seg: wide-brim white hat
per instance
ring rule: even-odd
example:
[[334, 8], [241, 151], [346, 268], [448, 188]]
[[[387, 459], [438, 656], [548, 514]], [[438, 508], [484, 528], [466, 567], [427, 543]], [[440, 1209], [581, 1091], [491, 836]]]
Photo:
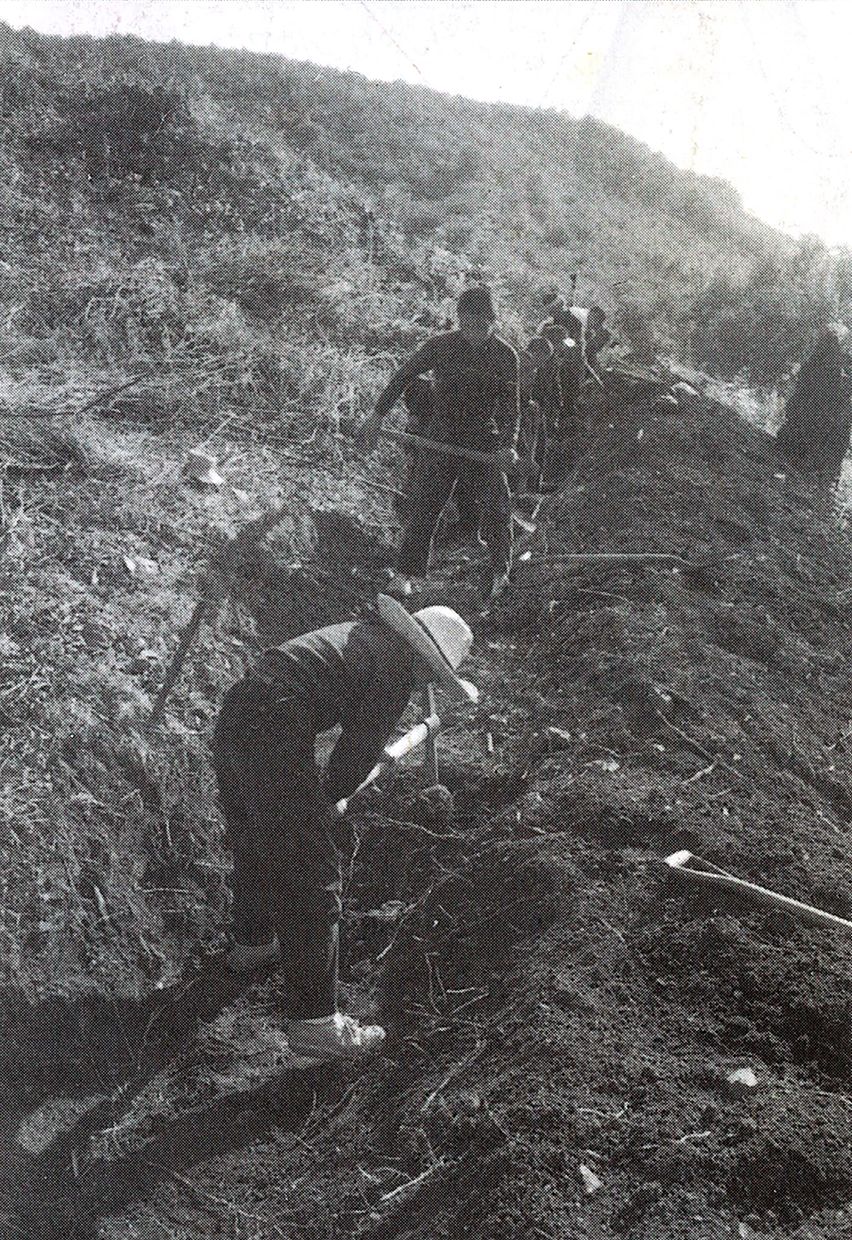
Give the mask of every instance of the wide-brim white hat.
[[427, 606], [411, 615], [399, 601], [387, 595], [379, 594], [377, 600], [378, 613], [383, 622], [406, 641], [435, 674], [435, 680], [452, 696], [463, 701], [477, 703], [480, 691], [474, 685], [458, 676], [455, 671], [470, 651], [473, 643], [472, 631], [460, 615], [449, 607], [439, 605]]

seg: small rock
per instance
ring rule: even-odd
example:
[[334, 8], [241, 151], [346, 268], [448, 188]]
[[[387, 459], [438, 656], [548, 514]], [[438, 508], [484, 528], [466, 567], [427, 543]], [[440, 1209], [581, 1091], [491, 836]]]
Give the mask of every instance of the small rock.
[[159, 567], [155, 561], [141, 556], [133, 557], [126, 555], [122, 557], [124, 565], [128, 573], [132, 576], [136, 575], [154, 577], [159, 571]]
[[216, 457], [199, 448], [189, 451], [183, 467], [183, 472], [186, 477], [197, 485], [218, 488], [223, 485], [224, 479], [216, 467], [218, 463]]
[[590, 1195], [593, 1194], [603, 1187], [603, 1183], [599, 1177], [585, 1164], [580, 1164], [579, 1170], [586, 1193]]
[[745, 1096], [751, 1094], [758, 1088], [759, 1082], [757, 1076], [751, 1068], [739, 1068], [727, 1074], [725, 1082], [727, 1091], [734, 1096]]
[[572, 743], [572, 738], [571, 733], [554, 725], [549, 725], [546, 730], [548, 737], [552, 740], [561, 741], [567, 744]]
[[422, 790], [419, 799], [427, 810], [431, 821], [445, 825], [449, 824], [454, 812], [454, 798], [449, 789], [439, 783]]

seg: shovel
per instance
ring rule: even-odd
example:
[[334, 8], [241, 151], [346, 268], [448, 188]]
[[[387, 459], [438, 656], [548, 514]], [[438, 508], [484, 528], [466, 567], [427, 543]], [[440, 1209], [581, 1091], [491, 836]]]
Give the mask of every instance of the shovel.
[[720, 890], [728, 890], [746, 897], [766, 907], [787, 912], [804, 920], [833, 929], [852, 932], [852, 922], [823, 910], [739, 878], [686, 850], [682, 850], [672, 854], [664, 859], [664, 864], [677, 875]]

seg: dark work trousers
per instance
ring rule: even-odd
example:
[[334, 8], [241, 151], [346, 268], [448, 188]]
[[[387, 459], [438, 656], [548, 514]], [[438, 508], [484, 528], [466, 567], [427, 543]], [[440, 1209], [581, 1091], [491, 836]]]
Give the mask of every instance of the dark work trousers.
[[569, 471], [575, 466], [580, 432], [579, 419], [573, 406], [567, 407], [555, 406], [546, 411], [542, 419], [542, 430], [537, 457], [541, 465], [542, 485], [544, 490], [558, 490], [565, 484]]
[[226, 694], [213, 736], [213, 761], [229, 844], [233, 852], [232, 915], [235, 938], [242, 943], [266, 943], [277, 933], [281, 950], [285, 1016], [294, 1019], [318, 1018], [336, 1012], [338, 997], [338, 945], [342, 887], [341, 831], [336, 829], [335, 810], [323, 793], [314, 751], [315, 739], [308, 705], [301, 696], [281, 698], [272, 687], [250, 679], [238, 683]]
[[[471, 509], [477, 497], [481, 502], [481, 531], [491, 556], [493, 572], [498, 576], [508, 572], [511, 561], [512, 537], [511, 497], [506, 474], [498, 469], [457, 458], [424, 454], [416, 475], [407, 523], [397, 557], [397, 572], [407, 576], [424, 576], [428, 570], [432, 541], [441, 513], [455, 490], [463, 500], [465, 514]], [[429, 437], [446, 442], [460, 442], [450, 426], [433, 424], [429, 429]], [[463, 441], [463, 446], [491, 452], [496, 450], [496, 441], [486, 434], [479, 442]]]
[[[482, 489], [481, 479], [467, 475], [459, 477], [451, 495], [457, 514], [457, 523], [454, 530], [447, 524], [448, 531], [453, 541], [472, 539], [479, 533], [482, 510]], [[412, 454], [408, 464], [408, 472], [405, 487], [405, 496], [394, 505], [401, 520], [408, 524], [414, 514], [423, 477], [429, 465], [428, 461], [417, 454]], [[441, 537], [441, 518], [436, 521], [437, 538]], [[443, 516], [446, 522], [446, 508]]]

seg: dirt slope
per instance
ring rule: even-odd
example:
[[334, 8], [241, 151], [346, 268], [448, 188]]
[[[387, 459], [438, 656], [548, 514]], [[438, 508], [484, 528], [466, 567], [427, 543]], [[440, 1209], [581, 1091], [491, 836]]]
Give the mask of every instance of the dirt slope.
[[[474, 614], [478, 640], [472, 674], [487, 692], [481, 708], [453, 719], [443, 741], [445, 779], [457, 795], [449, 821], [419, 797], [416, 767], [359, 813], [360, 846], [349, 889], [347, 981], [356, 1005], [374, 1005], [391, 1030], [386, 1057], [363, 1073], [286, 1073], [256, 1038], [274, 1019], [274, 988], [237, 998], [187, 1057], [179, 1040], [207, 1010], [191, 1001], [177, 1018], [170, 986], [193, 943], [214, 944], [224, 924], [222, 868], [203, 746], [218, 694], [256, 643], [360, 609], [374, 591], [394, 527], [386, 496], [350, 481], [375, 467], [314, 455], [290, 465], [259, 448], [235, 447], [230, 476], [239, 489], [286, 497], [291, 523], [244, 572], [239, 607], [202, 635], [160, 735], [145, 739], [142, 721], [191, 598], [191, 561], [201, 538], [213, 544], [244, 515], [238, 496], [196, 497], [178, 481], [176, 445], [136, 440], [136, 475], [117, 435], [110, 465], [91, 456], [39, 490], [36, 561], [22, 552], [7, 570], [7, 599], [32, 612], [35, 592], [78, 582], [72, 620], [107, 630], [95, 654], [58, 642], [55, 612], [28, 636], [34, 667], [22, 664], [4, 743], [55, 791], [54, 849], [34, 832], [17, 851], [18, 961], [5, 997], [3, 1197], [10, 1237], [205, 1237], [608, 1237], [656, 1240], [750, 1236], [820, 1240], [852, 1233], [852, 995], [849, 939], [664, 879], [658, 859], [685, 846], [739, 874], [850, 917], [849, 536], [841, 513], [779, 467], [768, 438], [722, 407], [703, 403], [689, 413], [634, 405], [601, 422], [569, 488], [549, 506], [540, 536], [496, 614], [476, 616], [470, 566], [455, 555], [439, 572], [439, 592]], [[571, 570], [552, 558], [563, 551], [674, 551], [693, 566]], [[146, 1062], [173, 1060], [136, 1098], [111, 1092]], [[119, 576], [128, 541], [130, 553], [159, 561], [157, 578]], [[131, 474], [149, 517], [129, 531], [125, 500]], [[733, 1095], [724, 1078], [735, 1067], [753, 1068], [758, 1089]], [[114, 821], [125, 851], [101, 855]], [[398, 900], [396, 921], [364, 915]], [[135, 635], [153, 654], [123, 652]]]

